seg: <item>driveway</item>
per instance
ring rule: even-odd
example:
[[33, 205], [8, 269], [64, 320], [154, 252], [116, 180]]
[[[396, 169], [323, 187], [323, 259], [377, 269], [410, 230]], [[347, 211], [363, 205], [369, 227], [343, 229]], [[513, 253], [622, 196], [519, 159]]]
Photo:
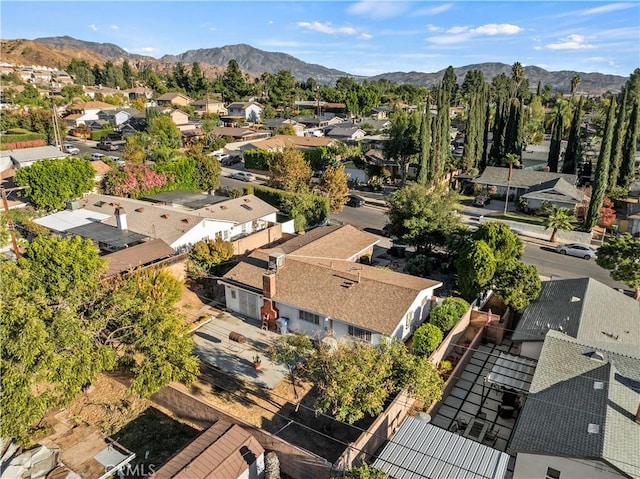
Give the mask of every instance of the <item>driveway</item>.
[[[262, 387], [273, 389], [285, 376], [287, 371], [285, 366], [273, 363], [270, 359], [268, 353], [270, 346], [276, 343], [281, 335], [272, 332], [263, 330], [254, 325], [224, 311], [196, 330], [194, 334], [195, 348], [195, 354], [204, 362], [235, 377], [252, 382]], [[242, 343], [228, 339], [231, 332], [238, 333], [246, 338], [246, 342]], [[255, 355], [260, 355], [262, 362], [262, 369], [254, 369], [253, 360]]]

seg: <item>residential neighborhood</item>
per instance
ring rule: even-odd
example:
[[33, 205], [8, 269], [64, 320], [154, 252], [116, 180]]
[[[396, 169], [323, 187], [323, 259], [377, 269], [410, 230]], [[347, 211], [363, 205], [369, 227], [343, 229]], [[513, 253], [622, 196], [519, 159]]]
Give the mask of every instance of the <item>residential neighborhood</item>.
[[[443, 69], [432, 83], [346, 75], [331, 81], [300, 75], [301, 66], [270, 71], [268, 65], [286, 65], [291, 56], [265, 51], [254, 59], [263, 71], [244, 69], [242, 61], [250, 45], [237, 45], [223, 66], [197, 59], [198, 49], [158, 61], [113, 45], [52, 36], [38, 40], [57, 53], [56, 67], [2, 59], [0, 93], [0, 283], [2, 315], [0, 342], [0, 478], [369, 479], [513, 479], [640, 478], [640, 68], [626, 74], [617, 91], [581, 91], [582, 74], [570, 71], [564, 86], [529, 82], [530, 72], [516, 59], [504, 72], [486, 76], [479, 66]], [[320, 29], [366, 42], [374, 35], [333, 25], [298, 24], [298, 28]], [[96, 21], [89, 30], [119, 29]], [[30, 55], [11, 42], [11, 55]], [[485, 33], [467, 28], [460, 31], [471, 38]], [[351, 12], [374, 7], [360, 1]]]

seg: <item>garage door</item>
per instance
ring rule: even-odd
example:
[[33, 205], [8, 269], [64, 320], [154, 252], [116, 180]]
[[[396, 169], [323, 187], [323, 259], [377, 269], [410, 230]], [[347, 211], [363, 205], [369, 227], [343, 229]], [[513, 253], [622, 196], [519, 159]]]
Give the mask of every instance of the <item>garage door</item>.
[[259, 309], [258, 307], [259, 297], [258, 295], [241, 290], [239, 290], [239, 307], [240, 313], [255, 319], [259, 319]]

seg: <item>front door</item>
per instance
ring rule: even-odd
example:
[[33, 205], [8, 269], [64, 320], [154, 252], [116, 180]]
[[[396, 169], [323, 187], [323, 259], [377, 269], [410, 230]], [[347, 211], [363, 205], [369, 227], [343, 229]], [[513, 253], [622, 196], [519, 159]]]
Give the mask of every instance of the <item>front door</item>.
[[260, 319], [257, 304], [259, 297], [256, 295], [240, 289], [239, 292], [239, 307], [240, 313], [255, 319]]

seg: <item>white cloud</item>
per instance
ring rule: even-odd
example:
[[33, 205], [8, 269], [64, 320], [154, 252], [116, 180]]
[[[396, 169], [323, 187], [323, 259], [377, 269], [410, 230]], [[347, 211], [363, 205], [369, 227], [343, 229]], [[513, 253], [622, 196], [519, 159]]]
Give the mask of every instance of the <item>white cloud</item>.
[[360, 39], [365, 40], [369, 40], [373, 38], [373, 36], [367, 33], [362, 33], [357, 37]]
[[595, 48], [593, 45], [586, 43], [586, 37], [579, 35], [573, 34], [559, 40], [561, 41], [557, 43], [546, 44], [546, 48], [552, 50], [573, 50], [588, 49]]
[[486, 24], [470, 31], [473, 33], [491, 35], [496, 35], [500, 34], [509, 35], [516, 34], [522, 31], [522, 28], [516, 25], [508, 24]]
[[89, 27], [93, 32], [98, 31], [98, 27], [94, 24], [90, 24]]
[[143, 47], [139, 48], [134, 48], [130, 50], [134, 52], [147, 53], [151, 53], [156, 51], [157, 49], [153, 47]]
[[455, 5], [452, 3], [447, 3], [434, 7], [422, 8], [413, 13], [414, 15], [421, 16], [434, 16], [445, 12], [450, 10]]
[[307, 30], [326, 34], [337, 35], [346, 35], [350, 36], [355, 35], [358, 33], [356, 29], [349, 26], [345, 26], [341, 27], [335, 26], [329, 22], [325, 23], [315, 22], [298, 22], [298, 26]]
[[493, 36], [498, 35], [511, 35], [519, 33], [524, 29], [516, 25], [508, 24], [485, 24], [476, 28], [472, 28], [468, 26], [456, 26], [452, 27], [445, 32], [449, 35], [438, 35], [427, 38], [428, 41], [435, 44], [445, 45], [459, 43], [466, 41], [473, 37], [483, 35]]
[[117, 30], [120, 28], [116, 25], [112, 25], [109, 27], [113, 30]]
[[442, 28], [432, 24], [427, 24], [426, 27], [428, 32], [437, 32], [442, 31]]
[[355, 3], [347, 8], [348, 13], [355, 15], [360, 15], [378, 19], [395, 17], [405, 12], [408, 8], [408, 4], [404, 2], [394, 2], [366, 0]]
[[597, 15], [617, 11], [635, 7], [638, 5], [633, 2], [627, 2], [623, 3], [615, 3], [592, 8], [580, 12], [579, 15], [583, 16], [590, 15]]

